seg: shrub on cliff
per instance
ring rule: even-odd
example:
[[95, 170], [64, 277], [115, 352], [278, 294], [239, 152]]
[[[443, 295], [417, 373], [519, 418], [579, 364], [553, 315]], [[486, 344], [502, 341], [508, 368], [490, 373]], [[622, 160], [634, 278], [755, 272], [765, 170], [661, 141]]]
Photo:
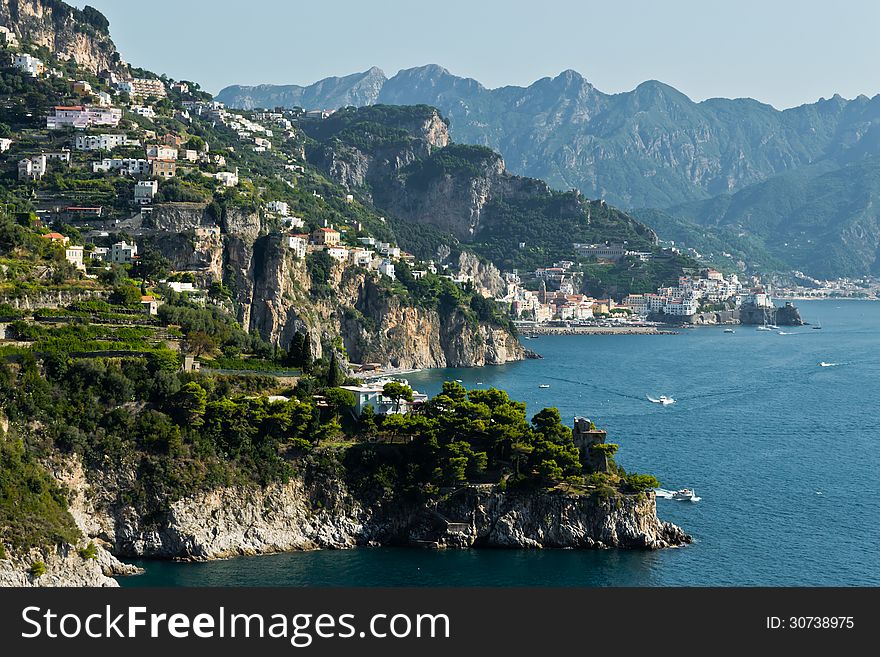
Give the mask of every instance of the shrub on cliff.
[[637, 492], [641, 492], [657, 488], [661, 485], [655, 476], [647, 474], [643, 474], [631, 473], [626, 476], [624, 480], [626, 485], [629, 490]]
[[84, 560], [97, 560], [97, 548], [94, 542], [90, 541], [86, 547], [79, 550], [78, 553], [80, 557]]

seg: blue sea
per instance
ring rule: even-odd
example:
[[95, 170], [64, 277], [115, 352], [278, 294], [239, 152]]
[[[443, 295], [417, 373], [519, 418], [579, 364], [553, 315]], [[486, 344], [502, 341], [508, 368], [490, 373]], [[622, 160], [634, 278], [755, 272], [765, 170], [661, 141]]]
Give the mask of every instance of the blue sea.
[[[267, 585], [408, 586], [466, 585], [471, 586], [791, 586], [880, 585], [880, 349], [880, 303], [861, 301], [815, 301], [797, 303], [805, 320], [823, 328], [797, 327], [769, 333], [738, 325], [732, 335], [715, 326], [685, 330], [676, 335], [542, 337], [524, 342], [545, 358], [495, 367], [426, 371], [406, 376], [419, 391], [435, 394], [445, 380], [459, 379], [469, 388], [496, 386], [528, 404], [530, 414], [546, 406], [557, 406], [566, 421], [583, 414], [608, 431], [610, 440], [621, 445], [617, 459], [627, 470], [654, 473], [665, 489], [693, 488], [700, 499], [697, 503], [657, 499], [659, 517], [680, 524], [696, 541], [686, 548], [651, 552], [550, 550], [536, 551], [488, 550], [452, 551], [380, 548], [306, 552], [194, 564], [145, 561], [146, 575], [119, 579], [123, 586]], [[666, 407], [646, 400], [664, 394], [677, 400]]]

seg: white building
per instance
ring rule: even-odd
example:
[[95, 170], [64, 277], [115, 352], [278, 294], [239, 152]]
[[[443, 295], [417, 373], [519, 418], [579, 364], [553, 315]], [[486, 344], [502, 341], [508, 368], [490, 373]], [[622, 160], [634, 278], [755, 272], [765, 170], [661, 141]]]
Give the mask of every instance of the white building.
[[292, 250], [297, 258], [304, 258], [307, 252], [308, 242], [308, 235], [290, 235], [286, 238], [288, 239], [288, 248]]
[[390, 278], [394, 281], [396, 279], [395, 272], [395, 268], [393, 263], [389, 258], [383, 259], [378, 268], [379, 273]]
[[143, 180], [136, 183], [134, 191], [134, 202], [143, 205], [151, 203], [158, 190], [158, 181], [154, 180]]
[[112, 150], [117, 147], [124, 146], [140, 146], [139, 140], [131, 139], [126, 134], [119, 134], [107, 133], [109, 134], [76, 135], [74, 142], [75, 149], [83, 151], [108, 150]]
[[234, 173], [226, 171], [220, 172], [213, 174], [214, 178], [227, 187], [233, 187], [239, 184], [239, 179], [237, 168]]
[[150, 163], [147, 159], [127, 158], [106, 158], [98, 162], [93, 162], [92, 167], [93, 173], [114, 171], [118, 171], [122, 174], [135, 175], [133, 176], [147, 175], [150, 171]]
[[16, 68], [33, 77], [37, 77], [41, 75], [45, 72], [45, 65], [41, 60], [26, 53], [19, 53], [14, 56], [13, 61], [13, 66]]
[[47, 171], [47, 158], [45, 154], [41, 154], [28, 157], [19, 161], [18, 166], [18, 179], [24, 181], [32, 181], [41, 179]]
[[647, 315], [649, 311], [647, 295], [639, 294], [632, 294], [624, 298], [622, 304], [625, 307], [630, 309], [635, 315]]
[[78, 270], [85, 271], [84, 256], [84, 246], [67, 245], [65, 249], [65, 257], [67, 261], [75, 266]]
[[155, 144], [146, 146], [146, 154], [149, 159], [157, 159], [169, 161], [175, 161], [178, 157], [178, 150], [176, 147], [159, 144]]
[[110, 249], [107, 247], [99, 247], [95, 246], [92, 252], [91, 256], [93, 260], [109, 261], [110, 257]]
[[281, 216], [286, 217], [289, 215], [289, 206], [287, 202], [281, 201], [272, 201], [267, 204], [267, 210]]
[[326, 251], [329, 257], [339, 262], [345, 262], [348, 258], [348, 250], [346, 247], [337, 245], [329, 245], [326, 247]]
[[356, 266], [368, 267], [372, 262], [374, 258], [374, 253], [373, 251], [361, 248], [354, 248], [349, 251], [349, 256], [352, 263]]
[[138, 248], [136, 244], [128, 244], [125, 240], [112, 245], [110, 252], [110, 261], [119, 264], [131, 264], [137, 256]]
[[[357, 386], [340, 386], [344, 389], [353, 393], [356, 401], [353, 410], [359, 417], [367, 406], [371, 405], [377, 415], [396, 414], [404, 414], [427, 401], [427, 395], [413, 390], [413, 401], [400, 400], [399, 403], [383, 394], [384, 385], [390, 380], [380, 380], [371, 382], [367, 382]], [[409, 384], [405, 381], [399, 381], [405, 385]]]
[[0, 153], [6, 152], [10, 149], [13, 142], [11, 139], [5, 138], [0, 138]]
[[140, 116], [148, 119], [152, 119], [156, 117], [155, 110], [150, 106], [144, 106], [134, 105], [136, 106], [131, 106], [130, 110], [134, 113]]
[[117, 126], [122, 117], [122, 110], [114, 107], [82, 106], [56, 106], [46, 120], [46, 128], [52, 130], [72, 127], [82, 129], [94, 126], [107, 125], [113, 127]]
[[104, 91], [100, 91], [95, 94], [96, 101], [99, 106], [106, 107], [110, 106], [112, 103], [112, 96], [108, 93]]

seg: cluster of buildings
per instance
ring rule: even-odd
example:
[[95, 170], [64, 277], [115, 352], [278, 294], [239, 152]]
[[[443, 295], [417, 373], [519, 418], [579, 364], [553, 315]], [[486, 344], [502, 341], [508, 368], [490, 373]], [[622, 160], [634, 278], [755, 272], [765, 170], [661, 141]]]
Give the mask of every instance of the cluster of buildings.
[[573, 293], [563, 280], [563, 289], [548, 291], [546, 284], [541, 285], [541, 289], [534, 292], [523, 287], [518, 272], [505, 273], [506, 293], [498, 301], [508, 305], [511, 316], [519, 320], [541, 324], [553, 321], [584, 322], [606, 315], [619, 306], [611, 299], [598, 299], [582, 294]]
[[703, 272], [701, 276], [681, 276], [677, 286], [661, 287], [653, 294], [632, 294], [623, 299], [623, 305], [638, 315], [661, 314], [680, 317], [693, 315], [697, 313], [701, 305], [731, 302], [737, 306], [741, 301], [742, 286], [735, 273], [727, 278], [719, 271], [709, 268]]
[[[358, 238], [359, 246], [349, 246], [341, 243], [341, 232], [331, 227], [320, 227], [310, 234], [289, 232], [286, 237], [288, 248], [292, 250], [297, 258], [302, 258], [311, 252], [324, 251], [334, 261], [375, 270], [380, 274], [394, 280], [396, 277], [394, 261], [402, 261], [412, 264], [416, 257], [388, 243], [377, 241], [371, 237]], [[414, 276], [424, 275], [425, 272], [412, 271]]]
[[78, 105], [74, 106], [56, 106], [46, 119], [46, 128], [50, 130], [69, 128], [83, 129], [102, 126], [117, 127], [123, 116], [122, 110], [115, 107], [105, 107], [90, 105]]
[[[123, 240], [114, 244], [110, 247], [95, 247], [89, 257], [106, 263], [129, 264], [133, 263], [138, 257], [138, 248], [136, 244], [130, 244]], [[40, 236], [45, 240], [63, 245], [65, 249], [65, 259], [79, 270], [85, 271], [85, 247], [81, 245], [72, 245], [69, 238], [57, 232], [50, 232]]]

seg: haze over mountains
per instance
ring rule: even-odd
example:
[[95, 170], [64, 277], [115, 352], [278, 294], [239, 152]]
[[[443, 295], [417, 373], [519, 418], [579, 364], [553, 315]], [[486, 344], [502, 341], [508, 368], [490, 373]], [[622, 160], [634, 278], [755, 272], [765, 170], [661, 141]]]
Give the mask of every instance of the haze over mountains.
[[[625, 209], [652, 208], [665, 210], [663, 225], [675, 224], [678, 236], [690, 245], [713, 243], [752, 264], [802, 269], [816, 276], [849, 276], [878, 271], [880, 228], [874, 191], [880, 187], [875, 159], [880, 153], [880, 96], [845, 99], [838, 96], [783, 111], [751, 99], [712, 99], [697, 103], [675, 89], [658, 81], [646, 81], [628, 93], [605, 94], [572, 69], [528, 86], [488, 89], [475, 80], [456, 76], [440, 66], [430, 65], [401, 71], [389, 79], [377, 67], [358, 74], [324, 80], [308, 86], [230, 86], [216, 96], [232, 107], [247, 108], [284, 106], [323, 109], [374, 104], [427, 104], [437, 107], [450, 119], [452, 139], [460, 143], [483, 144], [501, 152], [510, 171], [545, 180], [558, 189], [576, 188], [589, 197], [600, 198]], [[737, 251], [731, 237], [755, 247]], [[640, 213], [649, 225], [658, 213]]]

